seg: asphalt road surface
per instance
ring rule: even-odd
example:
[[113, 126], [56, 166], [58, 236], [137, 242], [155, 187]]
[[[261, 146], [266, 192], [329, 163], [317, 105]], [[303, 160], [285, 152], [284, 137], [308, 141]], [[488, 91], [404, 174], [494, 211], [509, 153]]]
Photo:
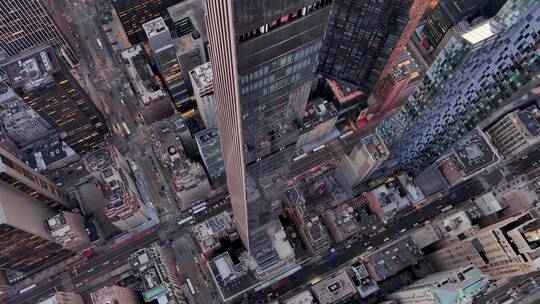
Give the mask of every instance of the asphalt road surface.
[[326, 273], [339, 268], [353, 262], [355, 258], [366, 252], [366, 248], [372, 246], [376, 248], [384, 244], [384, 239], [388, 238], [392, 241], [397, 237], [402, 235], [398, 232], [403, 229], [410, 230], [417, 222], [420, 226], [427, 220], [433, 219], [437, 215], [441, 213], [440, 209], [444, 206], [452, 205], [458, 207], [466, 203], [470, 199], [484, 193], [485, 189], [479, 181], [475, 179], [471, 179], [453, 189], [451, 194], [447, 195], [424, 207], [414, 211], [387, 226], [385, 230], [368, 238], [360, 240], [352, 244], [349, 248], [337, 249], [337, 255], [333, 258], [322, 263], [314, 263], [304, 266], [302, 270], [285, 279], [285, 281], [278, 282], [269, 289], [253, 294], [249, 298], [251, 303], [259, 303], [263, 299], [267, 299], [269, 293], [280, 295], [284, 295], [294, 290], [308, 286], [310, 281], [322, 276]]

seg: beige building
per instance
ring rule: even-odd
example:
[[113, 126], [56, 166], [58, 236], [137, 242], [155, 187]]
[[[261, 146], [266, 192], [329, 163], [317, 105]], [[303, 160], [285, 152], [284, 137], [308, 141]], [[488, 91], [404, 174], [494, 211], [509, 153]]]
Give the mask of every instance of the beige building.
[[486, 131], [494, 145], [505, 158], [514, 156], [540, 141], [540, 112], [537, 107], [534, 105], [522, 110], [517, 110], [506, 115]]
[[336, 175], [343, 185], [350, 188], [358, 185], [363, 181], [380, 165], [389, 157], [390, 153], [386, 146], [377, 135], [374, 135], [365, 142], [354, 147], [350, 155], [349, 156], [345, 155], [340, 162], [336, 170]]
[[200, 114], [206, 128], [216, 127], [217, 125], [216, 102], [213, 90], [213, 80], [212, 67], [210, 61], [197, 67], [189, 72], [191, 82], [194, 94]]
[[100, 187], [106, 200], [104, 209], [106, 215], [112, 222], [117, 227], [123, 231], [127, 231], [144, 223], [150, 219], [146, 206], [143, 202], [131, 174], [131, 170], [126, 160], [115, 147], [109, 145], [86, 155], [84, 159], [84, 164], [87, 170], [101, 182]]
[[54, 215], [46, 220], [46, 226], [54, 241], [66, 249], [74, 252], [79, 253], [87, 249], [92, 245], [88, 234], [86, 231], [84, 223], [84, 217], [78, 214], [64, 211]]
[[[80, 295], [73, 292], [57, 292], [45, 300], [40, 301], [36, 304], [84, 304], [84, 303], [81, 296]], [[124, 304], [122, 303], [117, 303], [120, 304]]]
[[540, 248], [536, 248], [536, 241], [529, 236], [538, 230], [534, 228], [539, 222], [536, 209], [507, 219], [483, 229], [465, 239], [451, 243], [442, 249], [428, 255], [428, 259], [436, 271], [443, 271], [471, 265], [478, 267], [483, 273], [491, 276], [496, 279], [525, 274], [537, 270], [540, 260]]
[[92, 300], [92, 304], [108, 304], [112, 303], [119, 304], [139, 304], [141, 303], [136, 292], [131, 289], [114, 285], [112, 286], [106, 286], [99, 290], [90, 294]]

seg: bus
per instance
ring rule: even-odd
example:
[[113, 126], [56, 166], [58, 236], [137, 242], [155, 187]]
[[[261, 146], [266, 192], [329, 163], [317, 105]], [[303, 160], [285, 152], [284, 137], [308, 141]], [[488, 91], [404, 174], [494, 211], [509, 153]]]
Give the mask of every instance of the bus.
[[101, 50], [103, 50], [104, 49], [101, 41], [98, 37], [96, 40], [98, 45]]
[[345, 133], [338, 137], [341, 139], [343, 139], [353, 134], [353, 130], [351, 130]]
[[188, 216], [190, 217], [187, 217], [183, 219], [178, 222], [178, 225], [182, 225], [192, 220], [193, 220], [193, 216]]
[[38, 286], [36, 284], [32, 284], [32, 285], [26, 287], [20, 290], [19, 293], [22, 294], [27, 292], [35, 288], [36, 287]]
[[195, 292], [194, 288], [189, 278], [186, 279], [188, 280], [186, 280], [191, 293], [192, 293], [194, 296]]
[[130, 130], [125, 122], [122, 122], [122, 124], [126, 138], [127, 137], [131, 135], [131, 131]]
[[207, 205], [207, 202], [205, 201], [196, 205], [191, 208], [192, 211], [203, 207]]
[[325, 148], [326, 146], [323, 144], [313, 149], [313, 152], [316, 152], [321, 150]]
[[198, 209], [194, 210], [193, 211], [193, 215], [195, 215], [199, 213], [203, 212], [207, 210], [207, 208], [208, 207], [204, 206]]
[[307, 153], [304, 153], [300, 155], [293, 158], [293, 162], [295, 162], [307, 156]]

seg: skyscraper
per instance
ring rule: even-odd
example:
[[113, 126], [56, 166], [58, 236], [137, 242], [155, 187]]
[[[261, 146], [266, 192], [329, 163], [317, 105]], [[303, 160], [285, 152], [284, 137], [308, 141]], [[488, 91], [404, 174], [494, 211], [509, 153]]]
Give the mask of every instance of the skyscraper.
[[104, 142], [104, 136], [108, 131], [100, 112], [68, 70], [64, 63], [58, 60], [51, 47], [47, 45], [41, 45], [27, 50], [8, 60], [4, 66], [11, 86], [18, 95], [46, 120], [58, 130], [66, 143], [78, 153], [91, 151]]
[[52, 209], [57, 210], [74, 207], [70, 201], [68, 195], [51, 181], [44, 176], [36, 172], [25, 163], [18, 159], [2, 147], [0, 147], [0, 184], [13, 189], [19, 192], [21, 196], [28, 195], [33, 197], [47, 206]]
[[429, 13], [426, 19], [423, 30], [425, 37], [433, 48], [436, 48], [450, 28], [460, 21], [476, 16], [489, 1], [485, 0], [440, 0], [437, 4]]
[[495, 110], [512, 100], [510, 96], [524, 86], [537, 84], [536, 77], [540, 70], [540, 60], [535, 54], [535, 46], [540, 42], [540, 37], [536, 34], [540, 29], [540, 3], [537, 2], [516, 21], [517, 16], [509, 16], [505, 14], [503, 20], [499, 14], [495, 19], [479, 24], [468, 32], [459, 37], [452, 38], [445, 49], [430, 68], [422, 82], [397, 114], [389, 118], [380, 125], [378, 130], [396, 156], [402, 167], [412, 172], [418, 172], [425, 168], [441, 155], [454, 143]]
[[207, 13], [206, 18], [214, 80], [214, 91], [216, 98], [219, 128], [225, 166], [236, 224], [243, 243], [255, 258], [264, 247], [268, 247], [269, 238], [263, 236], [265, 229], [273, 222], [280, 205], [279, 201], [284, 190], [285, 177], [288, 173], [288, 166], [298, 134], [299, 126], [306, 105], [311, 84], [318, 62], [318, 53], [321, 47], [332, 2], [328, 0], [258, 1], [236, 0], [207, 0]]
[[70, 39], [70, 34], [66, 32], [61, 32], [67, 30], [65, 23], [59, 25], [57, 21], [61, 21], [59, 17], [54, 19], [50, 10], [53, 6], [47, 7], [49, 1], [31, 0], [6, 0], [0, 2], [0, 44], [0, 51], [6, 54], [7, 57], [16, 56], [29, 49], [44, 44], [50, 44], [65, 61], [70, 66], [76, 65], [79, 60], [77, 51], [74, 47], [74, 43]]
[[177, 57], [175, 48], [172, 41], [171, 35], [163, 19], [161, 17], [142, 24], [151, 47], [161, 75], [174, 102], [179, 105], [185, 101], [189, 100], [189, 93], [187, 88], [186, 79], [184, 79], [181, 67]]
[[169, 24], [171, 19], [167, 11], [167, 8], [174, 5], [180, 1], [176, 0], [112, 0], [112, 3], [117, 13], [127, 35], [131, 43], [134, 45], [141, 42], [146, 41], [146, 36], [142, 27], [143, 24], [151, 20], [161, 17], [164, 19], [165, 23]]
[[6, 183], [0, 183], [0, 269], [6, 269], [24, 272], [38, 270], [43, 266], [54, 260], [59, 260], [65, 258], [67, 251], [58, 244], [54, 242], [45, 227], [45, 219], [55, 214], [54, 210], [39, 201], [31, 196], [20, 192]]
[[336, 0], [331, 15], [329, 25], [321, 55], [319, 70], [323, 73], [335, 78], [344, 80], [359, 86], [365, 93], [369, 94], [380, 79], [384, 79], [396, 64], [400, 54], [411, 37], [414, 30], [418, 25], [428, 4], [428, 0], [367, 0], [363, 1], [351, 0]]

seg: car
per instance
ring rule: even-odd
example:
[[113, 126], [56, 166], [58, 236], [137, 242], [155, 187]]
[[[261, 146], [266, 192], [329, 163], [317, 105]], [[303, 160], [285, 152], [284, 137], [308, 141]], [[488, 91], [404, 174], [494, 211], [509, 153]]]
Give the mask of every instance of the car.
[[387, 237], [383, 239], [383, 242], [386, 242], [390, 240], [390, 239], [391, 238]]
[[405, 228], [404, 228], [400, 230], [399, 233], [404, 233], [408, 230]]
[[345, 248], [347, 249], [351, 248], [352, 244], [347, 244]]
[[366, 248], [366, 251], [371, 251], [373, 248], [373, 246], [370, 246]]
[[103, 263], [104, 266], [109, 264], [110, 262], [111, 261], [107, 261]]
[[76, 284], [75, 287], [77, 288], [81, 287], [84, 283], [85, 282], [80, 282]]
[[416, 222], [417, 223], [414, 223], [413, 227], [416, 227], [420, 224]]

